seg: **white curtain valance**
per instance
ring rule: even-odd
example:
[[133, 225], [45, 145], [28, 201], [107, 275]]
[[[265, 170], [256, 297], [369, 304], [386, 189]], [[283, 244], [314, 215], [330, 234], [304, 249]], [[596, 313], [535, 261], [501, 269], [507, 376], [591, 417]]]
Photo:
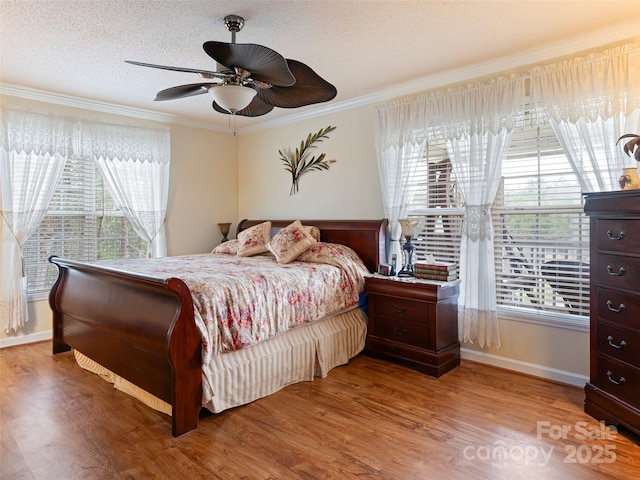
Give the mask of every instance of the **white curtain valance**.
[[551, 119], [558, 123], [564, 121], [576, 124], [580, 117], [594, 123], [598, 118], [607, 120], [618, 114], [627, 116], [640, 107], [640, 42], [634, 42], [589, 55], [533, 68], [530, 70], [531, 82], [531, 126], [547, 123]]
[[102, 123], [85, 123], [83, 139], [83, 150], [96, 158], [107, 158], [122, 161], [147, 162], [166, 165], [170, 164], [169, 128], [146, 128]]
[[58, 155], [64, 157], [70, 156], [74, 148], [73, 141], [75, 128], [77, 128], [78, 122], [74, 120], [62, 117], [36, 113], [20, 109], [2, 108], [0, 112], [0, 123], [2, 127], [0, 131], [0, 144], [6, 152], [13, 152], [17, 154], [40, 155]]
[[409, 144], [415, 145], [440, 138], [451, 140], [489, 132], [498, 135], [502, 130], [511, 131], [516, 127], [524, 125], [525, 77], [516, 75], [502, 77], [486, 82], [421, 95], [408, 99], [390, 102], [377, 107], [376, 147], [379, 152], [391, 148], [402, 148]]

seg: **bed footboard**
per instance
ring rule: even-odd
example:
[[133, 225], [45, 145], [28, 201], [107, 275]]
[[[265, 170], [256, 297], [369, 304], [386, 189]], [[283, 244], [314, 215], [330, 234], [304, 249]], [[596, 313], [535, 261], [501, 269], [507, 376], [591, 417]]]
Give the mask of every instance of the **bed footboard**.
[[161, 279], [128, 273], [97, 265], [67, 260], [53, 256], [48, 260], [58, 267], [58, 278], [49, 295], [49, 301], [53, 314], [53, 354], [73, 348], [124, 378], [172, 405], [172, 434], [177, 436], [196, 428], [202, 403], [201, 336], [195, 325], [192, 299], [187, 286], [177, 278]]

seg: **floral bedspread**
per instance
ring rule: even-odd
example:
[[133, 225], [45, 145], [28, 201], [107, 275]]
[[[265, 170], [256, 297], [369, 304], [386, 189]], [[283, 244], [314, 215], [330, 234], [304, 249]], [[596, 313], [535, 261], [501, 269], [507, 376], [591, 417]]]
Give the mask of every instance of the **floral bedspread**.
[[224, 254], [205, 254], [177, 256], [153, 259], [133, 259], [101, 261], [104, 266], [160, 278], [176, 277], [184, 281], [189, 288], [193, 299], [196, 325], [202, 336], [204, 365], [208, 363], [212, 355], [249, 346], [282, 333], [295, 326], [314, 321], [357, 304], [359, 295], [364, 287], [364, 276], [368, 269], [351, 249], [341, 245], [318, 242], [290, 264], [278, 264], [270, 253], [247, 257]]

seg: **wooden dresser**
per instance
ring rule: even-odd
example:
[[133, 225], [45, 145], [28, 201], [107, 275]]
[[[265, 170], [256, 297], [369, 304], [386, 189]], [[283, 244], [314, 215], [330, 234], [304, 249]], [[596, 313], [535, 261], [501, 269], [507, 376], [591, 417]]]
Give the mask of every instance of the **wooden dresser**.
[[433, 282], [411, 278], [386, 277], [377, 275], [366, 278], [365, 289], [368, 295], [368, 328], [365, 351], [366, 355], [392, 359], [416, 369], [424, 373], [438, 377], [460, 364], [460, 346], [458, 340], [457, 315], [457, 300], [459, 292], [459, 282]]
[[590, 382], [586, 385], [585, 411], [592, 416], [609, 424], [621, 425], [640, 435], [640, 190], [593, 193], [585, 194], [585, 213], [590, 216], [591, 275], [590, 296]]

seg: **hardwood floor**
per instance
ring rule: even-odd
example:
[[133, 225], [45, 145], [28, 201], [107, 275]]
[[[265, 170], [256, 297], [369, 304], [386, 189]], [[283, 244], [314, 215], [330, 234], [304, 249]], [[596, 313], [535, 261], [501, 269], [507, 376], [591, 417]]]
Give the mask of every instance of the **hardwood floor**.
[[598, 422], [582, 412], [584, 396], [581, 390], [463, 360], [462, 365], [437, 379], [391, 363], [359, 356], [348, 365], [332, 370], [326, 379], [293, 385], [265, 399], [216, 415], [203, 413], [197, 430], [173, 439], [169, 419], [114, 389], [110, 384], [78, 367], [70, 354], [52, 355], [49, 342], [0, 349], [1, 479], [181, 479], [447, 479], [640, 479], [640, 447], [629, 433], [605, 433]]

